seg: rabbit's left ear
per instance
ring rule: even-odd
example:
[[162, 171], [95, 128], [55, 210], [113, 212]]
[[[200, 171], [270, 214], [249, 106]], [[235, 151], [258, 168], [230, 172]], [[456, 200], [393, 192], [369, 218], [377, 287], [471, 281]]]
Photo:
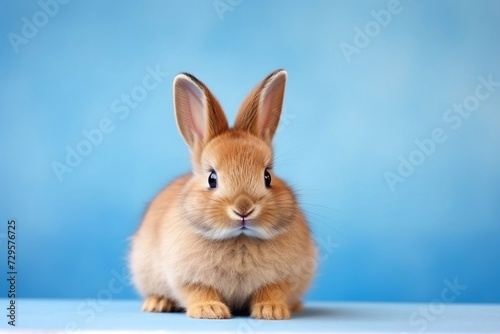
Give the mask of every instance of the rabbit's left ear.
[[234, 127], [235, 130], [239, 130], [248, 131], [270, 143], [277, 129], [281, 115], [285, 89], [287, 74], [285, 70], [276, 70], [263, 80], [249, 95], [243, 103], [237, 115]]
[[208, 88], [199, 80], [190, 74], [183, 73], [176, 76], [174, 80], [174, 109], [178, 127], [183, 137], [191, 150], [202, 146], [216, 136], [228, 130], [228, 124], [223, 111], [219, 103]]

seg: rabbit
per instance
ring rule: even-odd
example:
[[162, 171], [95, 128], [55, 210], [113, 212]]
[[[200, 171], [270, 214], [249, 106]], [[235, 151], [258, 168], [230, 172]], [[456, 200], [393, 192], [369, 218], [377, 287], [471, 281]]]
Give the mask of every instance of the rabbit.
[[301, 298], [310, 284], [316, 270], [317, 252], [308, 224], [292, 190], [273, 172], [273, 157], [272, 140], [278, 126], [282, 109], [287, 73], [278, 69], [266, 77], [246, 98], [237, 114], [234, 127], [230, 128], [220, 104], [208, 88], [191, 74], [183, 73], [176, 76], [173, 83], [174, 108], [177, 126], [191, 152], [192, 172], [175, 180], [157, 195], [150, 204], [138, 229], [132, 238], [129, 259], [132, 281], [139, 293], [145, 298], [142, 310], [148, 312], [169, 312], [185, 310], [187, 315], [194, 318], [219, 319], [229, 318], [234, 314], [245, 314], [258, 319], [289, 319], [293, 311], [301, 310]]

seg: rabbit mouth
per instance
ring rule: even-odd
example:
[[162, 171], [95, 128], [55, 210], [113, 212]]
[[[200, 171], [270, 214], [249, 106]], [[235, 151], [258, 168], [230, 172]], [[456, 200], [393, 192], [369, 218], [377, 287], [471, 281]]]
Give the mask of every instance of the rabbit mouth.
[[238, 231], [243, 231], [250, 230], [251, 228], [251, 226], [249, 224], [249, 220], [244, 219], [238, 220], [237, 224], [238, 222], [239, 226], [237, 228]]
[[248, 229], [249, 220], [244, 218], [239, 221], [240, 225], [240, 230], [243, 230]]
[[257, 229], [250, 226], [249, 226], [247, 222], [244, 226], [242, 222], [242, 224], [236, 231], [236, 236], [240, 235], [244, 235], [248, 237], [252, 237], [261, 238], [263, 237], [261, 232]]
[[241, 219], [236, 221], [237, 225], [228, 231], [227, 236], [229, 237], [233, 237], [244, 236], [258, 238], [263, 238], [262, 231], [257, 227], [253, 225], [252, 224], [251, 220], [245, 219]]
[[225, 240], [240, 237], [256, 238], [265, 240], [267, 239], [271, 239], [285, 231], [283, 229], [267, 228], [256, 225], [254, 219], [243, 219], [232, 219], [228, 222], [231, 226], [212, 228], [205, 226], [199, 226], [195, 231], [202, 236], [208, 239], [217, 240]]
[[250, 225], [246, 219], [245, 221], [245, 225], [233, 226], [232, 228], [220, 229], [209, 229], [202, 231], [198, 231], [203, 237], [214, 240], [225, 240], [240, 237], [244, 237], [262, 239], [264, 240], [273, 238], [281, 233], [281, 231], [269, 230]]

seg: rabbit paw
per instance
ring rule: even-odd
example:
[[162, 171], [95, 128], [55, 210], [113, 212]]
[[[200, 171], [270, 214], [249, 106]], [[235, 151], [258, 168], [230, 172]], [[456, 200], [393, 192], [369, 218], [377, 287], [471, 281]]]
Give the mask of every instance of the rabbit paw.
[[229, 309], [226, 305], [221, 302], [215, 301], [210, 301], [208, 302], [204, 302], [196, 303], [192, 305], [187, 308], [187, 315], [194, 318], [213, 319], [226, 319], [232, 317]]
[[165, 297], [164, 297], [153, 295], [149, 296], [148, 296], [144, 302], [142, 307], [142, 311], [147, 312], [171, 312], [175, 310], [176, 308], [175, 302]]
[[283, 302], [260, 302], [262, 303], [257, 303], [253, 305], [251, 315], [253, 318], [271, 320], [281, 320], [290, 318], [290, 311], [287, 304]]

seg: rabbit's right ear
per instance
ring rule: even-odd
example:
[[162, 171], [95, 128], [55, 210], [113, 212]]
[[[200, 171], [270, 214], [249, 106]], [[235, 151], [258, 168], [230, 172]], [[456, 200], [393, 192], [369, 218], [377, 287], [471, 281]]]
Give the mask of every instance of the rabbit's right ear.
[[182, 73], [175, 77], [173, 86], [174, 106], [176, 119], [179, 130], [186, 142], [192, 151], [198, 145], [204, 145], [212, 138], [228, 130], [228, 122], [219, 103], [205, 85], [195, 77], [187, 73]]

